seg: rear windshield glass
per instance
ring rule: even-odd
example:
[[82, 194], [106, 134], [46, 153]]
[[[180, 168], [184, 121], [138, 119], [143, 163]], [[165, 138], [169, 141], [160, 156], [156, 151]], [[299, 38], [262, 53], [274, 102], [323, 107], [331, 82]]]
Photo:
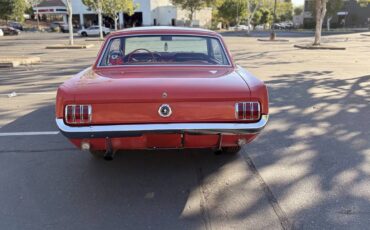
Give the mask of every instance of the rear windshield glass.
[[154, 36], [144, 36], [124, 37], [111, 39], [111, 40], [105, 50], [99, 66], [126, 65], [230, 65], [222, 45], [217, 38], [198, 36], [161, 35], [156, 35]]

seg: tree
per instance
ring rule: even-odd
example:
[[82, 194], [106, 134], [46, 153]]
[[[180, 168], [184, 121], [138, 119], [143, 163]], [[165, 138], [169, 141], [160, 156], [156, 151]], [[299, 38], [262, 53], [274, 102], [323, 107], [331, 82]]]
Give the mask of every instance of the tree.
[[104, 0], [102, 3], [102, 9], [103, 13], [107, 15], [113, 19], [114, 21], [115, 26], [115, 30], [117, 30], [117, 27], [119, 16], [118, 14], [121, 12], [125, 12], [130, 16], [134, 14], [134, 11], [137, 7], [137, 5], [134, 5], [133, 0]]
[[27, 8], [25, 0], [13, 0], [12, 3], [13, 1], [12, 19], [17, 20], [15, 21], [23, 22], [24, 20], [24, 14]]
[[291, 2], [280, 2], [277, 4], [276, 15], [276, 20], [281, 22], [283, 21], [292, 20], [293, 14], [293, 6]]
[[42, 1], [43, 0], [28, 0], [29, 4], [31, 5], [32, 9], [36, 8], [36, 12], [37, 24], [37, 29], [41, 28], [40, 27], [39, 22], [39, 17], [38, 8], [35, 6], [39, 5]]
[[192, 27], [193, 24], [192, 21], [193, 21], [194, 13], [199, 10], [200, 10], [208, 5], [212, 4], [211, 3], [211, 0], [171, 0], [174, 5], [179, 7], [184, 10], [188, 10], [189, 12], [189, 19]]
[[263, 1], [259, 0], [246, 0], [246, 4], [247, 16], [246, 21], [247, 19], [247, 34], [251, 33], [250, 32], [250, 28], [251, 22], [255, 14], [259, 8], [263, 5]]
[[103, 39], [102, 22], [103, 5], [103, 1], [105, 0], [82, 0], [82, 3], [92, 9], [98, 13], [98, 21], [100, 33], [100, 38]]
[[343, 6], [344, 1], [342, 0], [328, 0], [327, 5], [327, 30], [330, 30], [330, 22], [333, 16], [337, 15], [336, 14]]
[[260, 20], [258, 24], [270, 24], [272, 22], [273, 18], [272, 12], [268, 9], [266, 8], [262, 8], [260, 9], [261, 15]]
[[328, 0], [315, 0], [315, 9], [316, 19], [315, 34], [313, 46], [319, 46], [321, 43], [321, 37], [323, 20], [324, 20], [327, 9], [326, 7], [327, 1]]
[[258, 10], [257, 10], [255, 14], [254, 15], [253, 20], [252, 18], [253, 24], [255, 26], [263, 23], [261, 23], [262, 13], [262, 8]]
[[23, 0], [0, 0], [0, 18], [1, 18], [7, 21], [8, 20], [12, 19], [17, 21], [22, 22], [24, 21], [24, 16], [23, 16], [26, 9], [26, 2]]
[[12, 0], [0, 0], [0, 18], [6, 20], [6, 21], [10, 19], [12, 15]]
[[[328, 11], [328, 15], [332, 15], [336, 13], [342, 6], [344, 0], [315, 0], [315, 10], [313, 13], [316, 22], [315, 31], [315, 36], [313, 45], [320, 45], [321, 41], [321, 39], [322, 25], [326, 14]], [[370, 0], [357, 0], [360, 6], [364, 6], [366, 7], [369, 3], [370, 5]]]
[[217, 6], [218, 13], [218, 17], [222, 19], [222, 21], [229, 27], [231, 23], [232, 24], [238, 24], [240, 20], [246, 17], [246, 5], [240, 0], [225, 0], [218, 8]]
[[271, 23], [273, 19], [273, 15], [270, 9], [263, 7], [264, 8], [260, 8], [255, 14], [253, 20], [253, 24], [256, 25], [262, 25], [269, 24]]
[[73, 30], [72, 17], [73, 13], [72, 4], [72, 0], [66, 0], [68, 16], [69, 33], [69, 45], [74, 45]]
[[303, 12], [303, 7], [301, 6], [297, 6], [299, 7], [295, 7], [294, 10], [294, 15], [298, 16], [302, 14]]

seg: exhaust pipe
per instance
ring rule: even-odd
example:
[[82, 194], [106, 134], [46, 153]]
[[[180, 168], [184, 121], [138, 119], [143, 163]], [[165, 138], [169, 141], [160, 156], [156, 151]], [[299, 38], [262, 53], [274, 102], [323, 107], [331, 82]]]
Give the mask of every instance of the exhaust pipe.
[[115, 158], [114, 157], [116, 151], [108, 151], [108, 149], [104, 156], [104, 159], [107, 161], [111, 161]]
[[104, 156], [104, 159], [107, 161], [112, 161], [114, 157], [116, 151], [114, 150], [113, 150], [111, 141], [107, 136], [106, 138], [106, 152]]

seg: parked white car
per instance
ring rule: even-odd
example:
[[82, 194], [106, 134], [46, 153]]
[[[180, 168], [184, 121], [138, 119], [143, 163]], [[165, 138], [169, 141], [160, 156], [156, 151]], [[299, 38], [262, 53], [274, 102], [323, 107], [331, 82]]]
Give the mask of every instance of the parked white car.
[[[99, 36], [100, 33], [99, 26], [93, 25], [95, 26], [90, 26], [90, 27], [86, 29], [82, 29], [78, 31], [78, 33], [79, 35], [84, 37], [91, 36]], [[110, 29], [103, 26], [102, 27], [103, 35], [105, 36], [111, 32]]]
[[[246, 31], [248, 30], [248, 26], [246, 25], [237, 25], [234, 27], [230, 27], [229, 30], [236, 31]], [[251, 25], [249, 25], [249, 30], [253, 30], [253, 26]]]
[[0, 36], [4, 36], [4, 34], [1, 28], [0, 30]]
[[257, 25], [257, 27], [256, 25], [254, 29], [260, 31], [261, 31], [265, 29], [265, 26], [263, 25]]

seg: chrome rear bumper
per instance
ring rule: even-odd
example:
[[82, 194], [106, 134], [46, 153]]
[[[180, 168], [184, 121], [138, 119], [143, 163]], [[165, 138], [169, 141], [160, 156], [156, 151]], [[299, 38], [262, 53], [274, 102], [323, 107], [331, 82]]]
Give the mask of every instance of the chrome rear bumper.
[[56, 123], [63, 135], [69, 138], [94, 138], [117, 137], [122, 137], [139, 136], [145, 133], [180, 133], [203, 134], [257, 134], [266, 126], [269, 116], [267, 115], [262, 115], [261, 119], [257, 122], [253, 123], [174, 123], [152, 124], [140, 124], [118, 125], [104, 125], [82, 126], [69, 126], [65, 124], [63, 119], [56, 119]]

